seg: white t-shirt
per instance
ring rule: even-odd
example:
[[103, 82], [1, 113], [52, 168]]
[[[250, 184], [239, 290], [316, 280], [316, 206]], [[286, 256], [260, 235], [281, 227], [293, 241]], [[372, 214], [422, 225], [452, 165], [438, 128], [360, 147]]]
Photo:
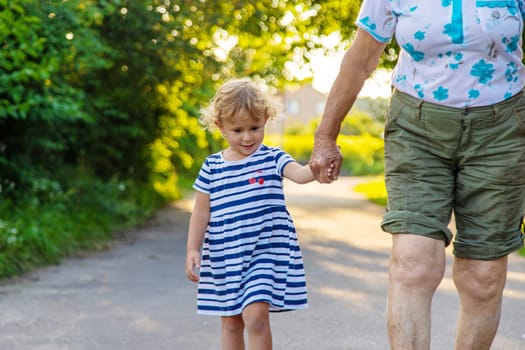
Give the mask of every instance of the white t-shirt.
[[525, 72], [522, 60], [522, 35], [525, 11], [524, 0], [494, 1], [456, 0], [364, 0], [356, 24], [370, 34], [377, 40], [384, 43], [390, 42], [394, 36], [401, 50], [392, 77], [392, 84], [396, 89], [429, 102], [459, 108], [494, 104], [510, 97], [519, 92], [525, 84]]

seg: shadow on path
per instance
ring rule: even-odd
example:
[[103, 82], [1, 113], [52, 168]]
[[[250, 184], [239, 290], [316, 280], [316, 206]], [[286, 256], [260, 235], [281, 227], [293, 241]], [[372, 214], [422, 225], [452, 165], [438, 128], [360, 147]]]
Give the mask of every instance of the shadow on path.
[[[39, 270], [0, 285], [0, 350], [205, 350], [220, 349], [220, 325], [218, 317], [198, 316], [195, 310], [196, 285], [186, 280], [184, 273], [186, 233], [192, 202], [188, 199], [159, 211], [150, 224], [131, 233], [115, 244], [112, 250], [93, 254], [82, 259], [69, 259], [61, 265]], [[331, 185], [311, 184], [299, 186], [291, 183], [284, 183], [290, 212], [295, 221], [305, 260], [310, 306], [305, 311], [271, 314], [275, 350], [388, 350], [384, 317], [390, 237], [379, 229], [379, 225], [384, 209], [368, 202], [351, 190], [362, 179], [343, 178]], [[525, 259], [512, 256], [500, 330], [492, 350], [512, 350], [525, 349], [525, 272]], [[434, 301], [432, 350], [449, 350], [453, 348], [454, 327], [458, 304], [448, 265], [447, 272]]]

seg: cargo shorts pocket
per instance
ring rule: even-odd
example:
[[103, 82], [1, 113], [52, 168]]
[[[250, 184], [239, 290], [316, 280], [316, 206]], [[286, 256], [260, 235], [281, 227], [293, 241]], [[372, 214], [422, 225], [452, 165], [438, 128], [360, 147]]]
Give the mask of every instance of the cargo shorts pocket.
[[525, 135], [525, 104], [521, 104], [521, 105], [513, 107], [513, 114], [517, 121], [519, 126], [519, 129], [522, 135]]
[[392, 131], [394, 124], [405, 107], [406, 105], [394, 95], [391, 99], [388, 107], [385, 124], [384, 131], [384, 140], [390, 131]]

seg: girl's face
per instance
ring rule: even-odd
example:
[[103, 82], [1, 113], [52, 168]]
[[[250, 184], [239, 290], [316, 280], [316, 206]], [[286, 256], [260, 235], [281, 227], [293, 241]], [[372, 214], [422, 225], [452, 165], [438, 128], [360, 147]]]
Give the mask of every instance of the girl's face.
[[250, 155], [257, 150], [263, 141], [266, 119], [262, 118], [255, 120], [252, 116], [241, 110], [232, 121], [225, 120], [217, 124], [217, 125], [230, 146], [223, 152], [223, 156], [228, 160], [240, 160]]

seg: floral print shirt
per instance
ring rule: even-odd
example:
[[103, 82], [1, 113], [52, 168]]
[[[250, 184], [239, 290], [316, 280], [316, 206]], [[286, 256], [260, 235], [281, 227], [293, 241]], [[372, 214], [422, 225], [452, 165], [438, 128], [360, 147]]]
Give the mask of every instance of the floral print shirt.
[[522, 60], [522, 34], [525, 11], [524, 0], [493, 1], [459, 0], [364, 0], [356, 24], [382, 43], [389, 43], [394, 37], [401, 50], [392, 77], [392, 84], [396, 89], [426, 101], [448, 106], [461, 108], [494, 104], [510, 97], [519, 92], [525, 84], [525, 72]]

